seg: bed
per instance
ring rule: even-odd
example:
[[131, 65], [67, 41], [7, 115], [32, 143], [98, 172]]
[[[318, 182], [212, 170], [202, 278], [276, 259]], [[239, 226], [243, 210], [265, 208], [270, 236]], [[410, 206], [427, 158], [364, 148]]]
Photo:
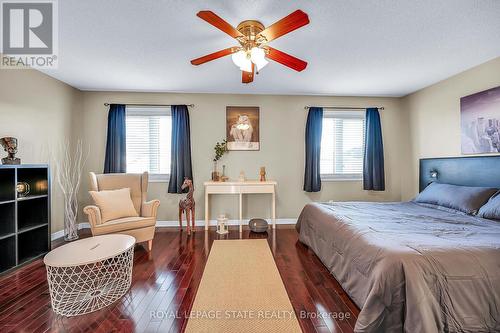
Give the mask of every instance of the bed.
[[[341, 202], [335, 203], [313, 203], [305, 206], [298, 220], [297, 227], [300, 241], [311, 248], [342, 286], [361, 310], [355, 328], [355, 332], [500, 332], [500, 221], [492, 220], [469, 215], [455, 211], [413, 202], [391, 203]], [[432, 174], [438, 173], [443, 182], [472, 186], [494, 186], [500, 189], [500, 157], [432, 159], [421, 160], [420, 174], [421, 190], [431, 181]], [[471, 178], [469, 173], [463, 174], [481, 159], [485, 177]]]

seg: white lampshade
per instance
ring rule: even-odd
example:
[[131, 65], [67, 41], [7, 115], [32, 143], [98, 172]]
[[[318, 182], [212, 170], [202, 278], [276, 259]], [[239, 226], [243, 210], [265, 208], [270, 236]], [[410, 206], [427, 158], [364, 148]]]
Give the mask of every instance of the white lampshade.
[[239, 67], [241, 67], [245, 61], [247, 57], [246, 58], [246, 53], [242, 50], [232, 54], [232, 60], [235, 65]]
[[265, 51], [261, 48], [257, 47], [253, 47], [251, 50], [251, 62], [252, 62], [256, 65], [257, 69], [257, 71], [259, 71], [268, 64], [268, 62], [265, 58]]
[[252, 72], [252, 64], [251, 60], [247, 57], [247, 53], [242, 50], [232, 54], [232, 59], [235, 65], [239, 67], [241, 71]]
[[253, 72], [252, 67], [252, 61], [251, 63], [250, 59], [246, 59], [240, 68], [242, 71], [249, 72]]

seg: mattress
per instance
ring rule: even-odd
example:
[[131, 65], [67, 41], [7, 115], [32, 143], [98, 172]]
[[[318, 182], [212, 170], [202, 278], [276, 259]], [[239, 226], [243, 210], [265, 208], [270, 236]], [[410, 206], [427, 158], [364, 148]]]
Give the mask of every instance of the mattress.
[[306, 205], [300, 215], [297, 225], [300, 241], [312, 249], [361, 310], [354, 332], [500, 332], [500, 222], [424, 206], [412, 202], [396, 203], [377, 203], [345, 202], [341, 203], [315, 203]]

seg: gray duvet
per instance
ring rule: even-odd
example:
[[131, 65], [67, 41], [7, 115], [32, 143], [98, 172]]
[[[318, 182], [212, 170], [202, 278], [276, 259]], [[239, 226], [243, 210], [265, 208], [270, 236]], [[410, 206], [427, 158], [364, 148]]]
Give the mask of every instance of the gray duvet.
[[309, 204], [305, 206], [298, 220], [297, 226], [300, 241], [312, 249], [335, 277], [361, 310], [355, 328], [355, 332], [500, 332], [500, 222], [422, 206], [412, 202], [398, 203], [374, 203], [344, 202], [346, 203]]

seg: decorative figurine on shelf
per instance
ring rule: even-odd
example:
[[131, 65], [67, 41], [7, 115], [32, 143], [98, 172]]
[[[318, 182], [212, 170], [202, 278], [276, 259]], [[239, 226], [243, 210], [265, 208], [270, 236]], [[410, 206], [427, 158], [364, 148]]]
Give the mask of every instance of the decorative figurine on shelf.
[[[181, 232], [182, 230], [182, 214], [184, 213], [186, 217], [187, 225], [187, 232], [189, 236], [191, 233], [191, 228], [195, 233], [195, 201], [193, 197], [194, 187], [192, 182], [189, 178], [185, 177], [184, 181], [181, 187], [182, 191], [186, 188], [190, 189], [189, 190], [185, 198], [181, 199], [179, 202], [179, 222]], [[191, 220], [192, 228], [190, 225], [190, 217], [191, 215]]]
[[240, 171], [239, 178], [238, 177], [239, 182], [245, 182], [246, 178], [245, 177], [245, 173], [242, 169], [242, 171]]
[[215, 155], [213, 160], [214, 164], [214, 168], [212, 174], [212, 181], [220, 181], [220, 172], [219, 174], [217, 164], [219, 159], [220, 160], [226, 152], [228, 152], [226, 139], [224, 139], [221, 143], [219, 142], [218, 141], [214, 147]]
[[266, 180], [266, 172], [265, 167], [260, 167], [260, 180], [261, 182], [265, 182]]
[[26, 197], [30, 192], [30, 186], [28, 183], [24, 182], [18, 182], [16, 185], [16, 192], [18, 193], [18, 197]]
[[3, 165], [17, 165], [21, 164], [21, 160], [20, 158], [16, 158], [15, 155], [17, 152], [17, 139], [13, 137], [5, 137], [0, 139], [0, 143], [4, 149], [8, 154], [7, 157], [1, 159]]
[[228, 229], [228, 220], [224, 214], [221, 214], [217, 219], [217, 228], [216, 232], [219, 234], [226, 234], [229, 232]]

